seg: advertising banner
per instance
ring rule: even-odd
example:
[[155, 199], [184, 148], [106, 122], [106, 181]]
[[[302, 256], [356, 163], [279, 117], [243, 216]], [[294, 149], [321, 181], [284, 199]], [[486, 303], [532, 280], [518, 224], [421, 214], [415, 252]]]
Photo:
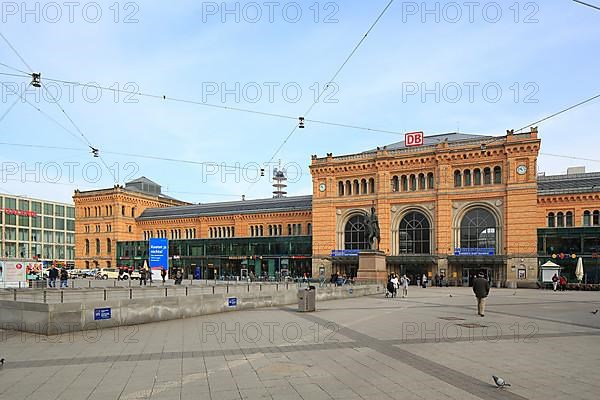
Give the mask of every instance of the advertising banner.
[[11, 288], [20, 287], [27, 287], [26, 277], [26, 273], [28, 266], [29, 262], [13, 261], [0, 261], [0, 287], [13, 287]]
[[164, 238], [151, 238], [149, 241], [149, 266], [152, 271], [153, 278], [160, 278], [160, 271], [163, 269], [168, 269], [168, 239]]

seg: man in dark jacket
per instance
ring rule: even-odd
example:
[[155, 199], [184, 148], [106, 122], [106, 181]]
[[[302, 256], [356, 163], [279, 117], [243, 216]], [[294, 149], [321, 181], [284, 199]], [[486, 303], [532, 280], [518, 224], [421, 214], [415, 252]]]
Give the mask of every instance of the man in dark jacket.
[[48, 273], [49, 283], [49, 287], [51, 287], [55, 288], [56, 286], [56, 281], [58, 277], [59, 273], [59, 272], [54, 265], [51, 268]]
[[485, 304], [485, 300], [489, 293], [490, 289], [489, 282], [485, 278], [483, 273], [479, 273], [477, 277], [473, 281], [473, 291], [477, 299], [478, 305], [478, 315], [484, 318]]

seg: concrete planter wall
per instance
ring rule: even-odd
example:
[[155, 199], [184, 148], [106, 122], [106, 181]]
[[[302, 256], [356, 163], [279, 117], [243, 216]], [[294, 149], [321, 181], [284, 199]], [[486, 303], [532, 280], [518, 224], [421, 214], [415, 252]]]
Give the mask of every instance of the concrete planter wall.
[[[0, 305], [0, 327], [7, 330], [15, 330], [47, 335], [61, 334], [70, 332], [101, 329], [163, 321], [227, 312], [269, 307], [274, 307], [297, 304], [297, 288], [287, 290], [264, 292], [228, 294], [209, 294], [190, 296], [156, 297], [102, 301], [92, 300], [79, 303], [46, 304], [1, 300]], [[317, 310], [320, 301], [366, 296], [382, 293], [383, 289], [381, 285], [317, 288]], [[111, 308], [111, 319], [94, 320], [94, 311], [98, 308]], [[237, 298], [237, 305], [230, 307], [227, 300], [232, 297]]]

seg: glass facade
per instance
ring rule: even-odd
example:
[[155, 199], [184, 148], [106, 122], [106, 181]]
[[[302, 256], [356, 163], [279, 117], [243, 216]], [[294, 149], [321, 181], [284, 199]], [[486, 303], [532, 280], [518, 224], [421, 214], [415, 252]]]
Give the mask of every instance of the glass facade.
[[[199, 269], [201, 279], [234, 279], [241, 276], [248, 276], [257, 279], [277, 279], [283, 276], [302, 277], [305, 272], [310, 276], [312, 272], [312, 236], [298, 236], [268, 237], [260, 238], [254, 237], [242, 238], [175, 240], [169, 242], [170, 268], [184, 268], [184, 275], [193, 274]], [[148, 261], [148, 241], [117, 242], [117, 262], [119, 266], [126, 266], [138, 268]]]
[[55, 261], [69, 265], [74, 265], [75, 251], [75, 208], [69, 205], [40, 201], [13, 196], [0, 194], [0, 258], [9, 258], [38, 259], [49, 264]]

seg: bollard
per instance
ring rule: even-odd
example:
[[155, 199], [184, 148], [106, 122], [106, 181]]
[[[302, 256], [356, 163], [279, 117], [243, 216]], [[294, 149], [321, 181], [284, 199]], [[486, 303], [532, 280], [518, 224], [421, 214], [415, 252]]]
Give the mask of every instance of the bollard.
[[215, 294], [215, 286], [212, 286], [212, 294]]
[[167, 287], [163, 288], [165, 289], [165, 297], [169, 296], [168, 295], [168, 288]]
[[186, 286], [185, 289], [185, 296], [188, 296], [188, 286]]
[[104, 301], [108, 300], [107, 299], [107, 292], [105, 288], [103, 291]]
[[88, 288], [91, 288], [91, 281], [88, 281]]
[[47, 292], [45, 289], [43, 292], [43, 303], [46, 303], [47, 301]]
[[19, 289], [21, 289], [21, 281], [19, 281]]
[[132, 290], [130, 287], [129, 292], [129, 298], [132, 299]]
[[247, 287], [247, 291], [250, 292], [250, 284], [248, 284]]
[[62, 289], [60, 292], [60, 300], [61, 304], [64, 303], [64, 292]]
[[286, 283], [286, 290], [289, 290], [289, 283]]
[[229, 284], [227, 284], [226, 288], [226, 292], [228, 295], [229, 291]]
[[278, 286], [278, 282], [276, 285], [276, 291], [279, 291]]
[[259, 284], [259, 291], [262, 291], [262, 284]]
[[133, 280], [129, 279], [128, 282], [128, 286], [131, 287], [131, 281]]
[[17, 299], [17, 289], [14, 289], [13, 294], [14, 292], [14, 301], [18, 300]]
[[113, 287], [116, 287], [116, 280], [113, 280]]

